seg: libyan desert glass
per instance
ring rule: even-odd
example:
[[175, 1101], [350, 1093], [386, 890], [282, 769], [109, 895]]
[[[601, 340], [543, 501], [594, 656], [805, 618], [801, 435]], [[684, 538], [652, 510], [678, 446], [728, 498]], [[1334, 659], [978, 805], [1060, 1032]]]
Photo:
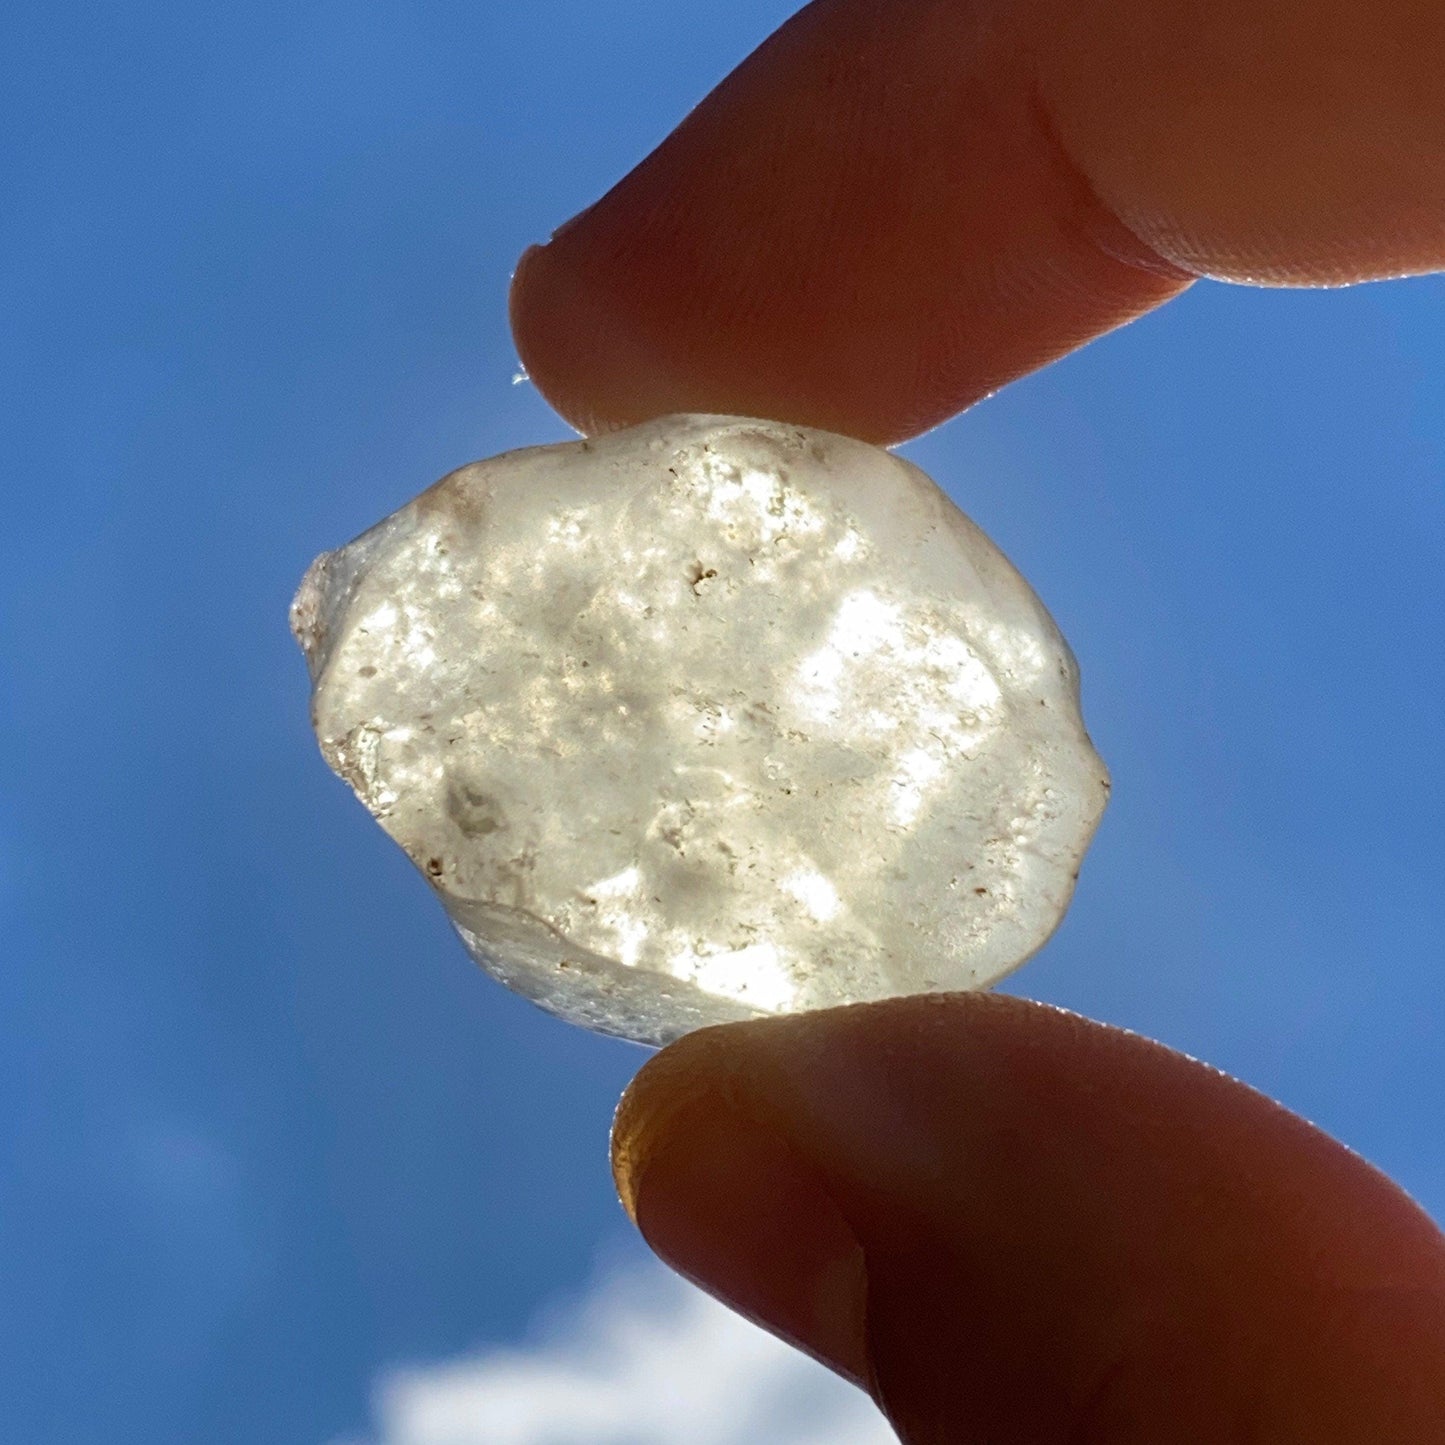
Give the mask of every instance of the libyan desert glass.
[[313, 718], [324, 756], [430, 881], [472, 955], [494, 976], [554, 1014], [608, 1033], [659, 1044], [704, 1024], [911, 993], [987, 986], [1027, 959], [1058, 925], [1108, 793], [1108, 776], [1080, 721], [1076, 663], [1047, 611], [1008, 561], [923, 472], [884, 451], [844, 437], [754, 420], [681, 415], [589, 441], [518, 451], [458, 470], [347, 547], [317, 559], [293, 604], [293, 624], [313, 674]]

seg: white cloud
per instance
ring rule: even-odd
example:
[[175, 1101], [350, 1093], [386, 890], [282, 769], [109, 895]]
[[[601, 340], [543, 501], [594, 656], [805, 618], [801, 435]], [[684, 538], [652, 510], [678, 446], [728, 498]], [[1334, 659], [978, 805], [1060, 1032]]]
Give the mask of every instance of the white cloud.
[[390, 1370], [376, 1391], [377, 1445], [757, 1445], [896, 1445], [896, 1438], [865, 1395], [659, 1268], [651, 1266], [605, 1277], [588, 1295], [565, 1309], [537, 1342], [430, 1365]]

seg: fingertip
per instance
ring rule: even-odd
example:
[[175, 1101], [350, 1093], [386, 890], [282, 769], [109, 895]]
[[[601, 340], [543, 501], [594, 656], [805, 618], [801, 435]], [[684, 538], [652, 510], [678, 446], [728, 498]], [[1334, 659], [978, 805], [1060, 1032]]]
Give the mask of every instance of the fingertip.
[[1066, 1014], [995, 994], [914, 998], [700, 1031], [651, 1060], [622, 1102], [614, 1142], [619, 1188], [646, 1238], [666, 1261], [756, 1321], [869, 1387], [906, 1440], [921, 1445], [976, 1438], [1004, 1442], [1210, 1440], [1240, 1437], [1329, 1445], [1365, 1438], [1445, 1439], [1445, 1240], [1415, 1205], [1368, 1165], [1262, 1096], [1155, 1043]]
[[[577, 392], [565, 382], [577, 369], [575, 350], [576, 329], [575, 318], [580, 302], [564, 273], [557, 267], [550, 243], [530, 245], [520, 256], [513, 274], [508, 297], [509, 321], [518, 355], [526, 375], [547, 402], [574, 428], [586, 435], [599, 430], [594, 420], [594, 406], [586, 401], [586, 390]], [[568, 311], [573, 311], [574, 324], [568, 325]]]
[[648, 1059], [626, 1088], [615, 1111], [610, 1143], [613, 1178], [623, 1207], [635, 1224], [638, 1218], [637, 1201], [640, 1179], [649, 1159], [665, 1146], [666, 1138], [697, 1099], [697, 1108], [706, 1109], [706, 1101], [718, 1088], [715, 1069], [709, 1067], [708, 1030], [700, 1030], [685, 1037]]
[[862, 1248], [815, 1166], [787, 1135], [729, 1097], [721, 1076], [709, 1067], [718, 1059], [706, 1041], [654, 1059], [624, 1097], [613, 1132], [613, 1173], [625, 1208], [651, 1247], [666, 1263], [738, 1312], [858, 1384], [866, 1375], [865, 1317], [866, 1273]]
[[1191, 278], [1144, 246], [1103, 206], [1059, 145], [1037, 102], [1027, 49], [1018, 38], [991, 40], [969, 8], [844, 5], [809, 5], [715, 90], [662, 145], [596, 203], [522, 258], [512, 288], [512, 323], [521, 358], [544, 396], [573, 424], [593, 432], [684, 411], [761, 416], [892, 444], [926, 430], [1006, 383], [1177, 294]]

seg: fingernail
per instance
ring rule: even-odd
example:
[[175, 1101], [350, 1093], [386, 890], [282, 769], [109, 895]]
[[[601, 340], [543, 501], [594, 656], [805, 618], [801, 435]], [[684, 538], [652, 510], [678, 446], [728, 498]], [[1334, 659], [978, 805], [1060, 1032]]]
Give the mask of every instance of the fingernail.
[[788, 1141], [715, 1097], [672, 1116], [659, 1127], [638, 1130], [618, 1147], [618, 1182], [624, 1201], [651, 1248], [671, 1267], [743, 1315], [859, 1384], [867, 1378], [863, 1323], [866, 1288], [864, 1257], [857, 1239], [820, 1178]]

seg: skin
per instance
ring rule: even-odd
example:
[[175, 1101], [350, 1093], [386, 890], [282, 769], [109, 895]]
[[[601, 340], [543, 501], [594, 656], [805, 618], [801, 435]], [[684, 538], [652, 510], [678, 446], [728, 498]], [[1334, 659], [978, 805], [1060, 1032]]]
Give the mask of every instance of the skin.
[[[593, 432], [684, 409], [771, 416], [892, 443], [934, 425], [990, 391], [1178, 294], [1197, 275], [1274, 285], [1335, 284], [1445, 268], [1445, 5], [1428, 0], [815, 0], [749, 58], [633, 174], [519, 264], [512, 295], [513, 328], [528, 373], [565, 417]], [[870, 1390], [909, 1445], [1445, 1442], [1445, 1237], [1397, 1187], [1334, 1141], [1236, 1081], [1140, 1037], [1016, 998], [952, 994], [699, 1031], [653, 1058], [622, 1100], [613, 1157], [622, 1199], [655, 1251], [702, 1287]]]

